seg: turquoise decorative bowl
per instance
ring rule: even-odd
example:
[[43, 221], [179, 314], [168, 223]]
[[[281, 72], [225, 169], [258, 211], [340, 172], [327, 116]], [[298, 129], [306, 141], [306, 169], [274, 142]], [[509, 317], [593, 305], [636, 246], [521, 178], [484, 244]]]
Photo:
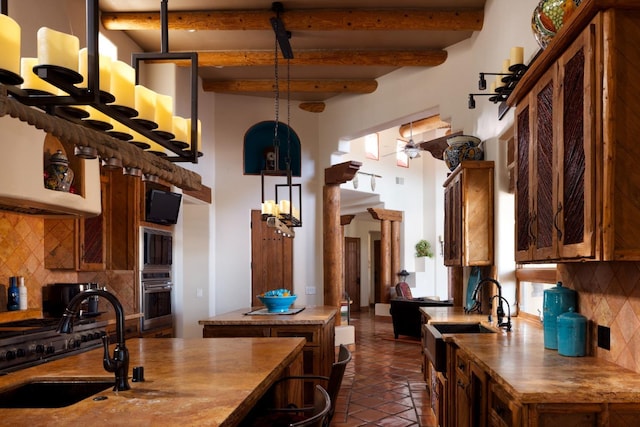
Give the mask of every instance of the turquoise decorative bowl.
[[291, 295], [289, 296], [258, 296], [258, 298], [267, 308], [269, 313], [278, 313], [287, 312], [292, 304], [293, 304], [298, 297], [295, 295]]

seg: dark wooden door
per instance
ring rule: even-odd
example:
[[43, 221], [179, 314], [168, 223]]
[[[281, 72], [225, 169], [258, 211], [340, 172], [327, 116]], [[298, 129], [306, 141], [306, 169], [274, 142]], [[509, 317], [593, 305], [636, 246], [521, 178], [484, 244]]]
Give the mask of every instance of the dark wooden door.
[[360, 280], [361, 276], [360, 269], [360, 238], [345, 237], [344, 246], [344, 258], [345, 280], [345, 289], [351, 301], [351, 311], [360, 311]]
[[273, 228], [267, 227], [266, 222], [261, 220], [261, 211], [252, 209], [251, 216], [252, 273], [252, 297], [251, 302], [252, 306], [258, 306], [262, 303], [257, 299], [257, 295], [268, 290], [283, 288], [293, 290], [293, 240], [276, 233]]

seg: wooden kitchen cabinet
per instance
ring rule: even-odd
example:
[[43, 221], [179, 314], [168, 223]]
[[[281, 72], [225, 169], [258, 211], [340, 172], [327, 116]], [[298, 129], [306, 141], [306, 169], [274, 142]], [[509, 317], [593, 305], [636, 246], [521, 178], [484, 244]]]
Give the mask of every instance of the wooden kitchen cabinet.
[[119, 171], [106, 171], [101, 171], [101, 186], [102, 214], [93, 217], [70, 219], [45, 219], [44, 223], [45, 269], [66, 269], [80, 271], [135, 270], [137, 233], [136, 226], [138, 219], [135, 200], [136, 194], [136, 178], [124, 175]]
[[520, 262], [580, 258], [591, 258], [595, 256], [594, 210], [595, 206], [594, 99], [595, 98], [593, 28], [589, 27], [543, 76], [516, 109], [516, 146], [518, 162], [516, 178], [516, 260]]
[[507, 392], [498, 384], [496, 382], [490, 381], [489, 386], [488, 408], [489, 414], [489, 418], [488, 422], [491, 427], [521, 427], [521, 408]]
[[451, 380], [449, 380], [451, 401], [449, 405], [450, 410], [446, 425], [458, 427], [483, 427], [487, 425], [487, 403], [488, 375], [477, 365], [471, 361], [468, 354], [454, 345], [449, 343], [448, 352], [454, 356], [449, 359], [453, 365], [449, 370]]
[[635, 195], [640, 193], [640, 171], [635, 162], [640, 153], [637, 142], [640, 123], [630, 111], [635, 111], [640, 97], [640, 87], [635, 84], [640, 74], [640, 62], [634, 37], [639, 37], [640, 11], [608, 9], [596, 13], [586, 27], [574, 29], [576, 35], [564, 37], [567, 48], [544, 51], [518, 85], [526, 87], [511, 96], [516, 105], [515, 134], [518, 163], [516, 177], [516, 262], [549, 262], [580, 260], [640, 260], [640, 230], [636, 224], [640, 211]]
[[454, 170], [444, 183], [445, 206], [444, 243], [444, 264], [448, 266], [487, 266], [493, 264], [494, 256], [494, 161], [464, 161]]

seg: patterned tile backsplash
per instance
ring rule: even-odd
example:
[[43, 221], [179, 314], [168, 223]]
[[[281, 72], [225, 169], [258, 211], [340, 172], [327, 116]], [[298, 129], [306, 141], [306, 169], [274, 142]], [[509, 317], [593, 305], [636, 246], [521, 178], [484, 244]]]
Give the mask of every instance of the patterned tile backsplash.
[[10, 276], [25, 276], [25, 285], [28, 289], [28, 309], [42, 309], [42, 287], [50, 283], [67, 282], [95, 282], [105, 286], [116, 295], [123, 305], [126, 314], [139, 312], [135, 284], [135, 271], [78, 272], [67, 270], [49, 270], [44, 268], [44, 218], [6, 213], [0, 213], [0, 312], [6, 311], [7, 288]]
[[[589, 319], [589, 354], [599, 357], [640, 373], [640, 262], [587, 262], [585, 263], [558, 264], [559, 276], [564, 285], [578, 292], [578, 311]], [[610, 351], [597, 346], [597, 325], [610, 327]]]

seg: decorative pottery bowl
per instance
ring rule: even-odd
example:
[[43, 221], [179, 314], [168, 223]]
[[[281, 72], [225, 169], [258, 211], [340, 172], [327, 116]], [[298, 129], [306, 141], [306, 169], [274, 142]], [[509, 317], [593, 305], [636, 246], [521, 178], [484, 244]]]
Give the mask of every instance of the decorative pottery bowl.
[[448, 146], [443, 153], [443, 159], [452, 172], [462, 161], [469, 160], [484, 160], [484, 153], [482, 148], [480, 147], [481, 143], [480, 139], [476, 137], [467, 135], [462, 135], [447, 139]]
[[298, 297], [296, 295], [280, 296], [272, 296], [258, 295], [258, 299], [265, 305], [270, 313], [280, 313], [288, 311], [290, 307], [295, 301]]
[[574, 12], [580, 4], [582, 0], [540, 0], [533, 13], [531, 26], [535, 37], [539, 45], [544, 49], [559, 30]]

